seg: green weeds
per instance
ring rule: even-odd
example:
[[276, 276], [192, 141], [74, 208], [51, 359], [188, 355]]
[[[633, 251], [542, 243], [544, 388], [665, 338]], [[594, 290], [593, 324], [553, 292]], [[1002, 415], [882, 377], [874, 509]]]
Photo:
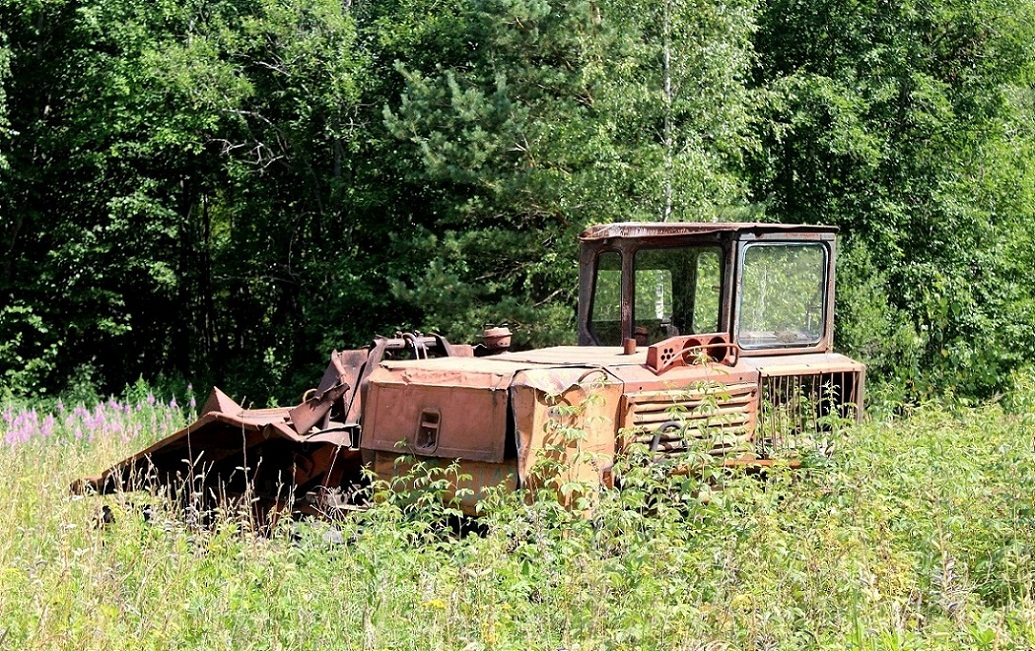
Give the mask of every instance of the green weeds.
[[[797, 470], [777, 467], [763, 477], [715, 469], [713, 477], [668, 477], [643, 464], [625, 469], [625, 489], [595, 495], [589, 513], [560, 508], [556, 495], [492, 495], [475, 535], [458, 535], [440, 523], [457, 513], [448, 487], [458, 468], [412, 466], [400, 487], [374, 483], [381, 496], [370, 510], [332, 523], [282, 521], [267, 538], [247, 533], [247, 523], [231, 516], [200, 529], [175, 510], [138, 494], [76, 499], [67, 494], [68, 483], [138, 449], [145, 442], [113, 427], [115, 406], [105, 406], [107, 428], [81, 436], [57, 414], [36, 413], [37, 429], [53, 415], [51, 436], [30, 433], [27, 441], [6, 440], [24, 408], [12, 408], [0, 434], [0, 476], [5, 484], [0, 516], [0, 643], [2, 649], [718, 649], [1027, 649], [1035, 645], [1035, 497], [1035, 423], [1015, 406], [1030, 404], [1031, 395], [1018, 395], [991, 405], [920, 406], [907, 418], [869, 423], [849, 430], [833, 456]], [[183, 415], [157, 404], [153, 437], [175, 429]], [[121, 408], [122, 430], [151, 427], [151, 411]], [[109, 506], [115, 521], [98, 528], [93, 522], [101, 503]]]

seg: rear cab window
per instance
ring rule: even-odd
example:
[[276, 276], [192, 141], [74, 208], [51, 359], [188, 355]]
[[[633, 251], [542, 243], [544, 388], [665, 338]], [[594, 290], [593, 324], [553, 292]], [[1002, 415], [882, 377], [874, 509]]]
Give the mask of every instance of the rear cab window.
[[620, 345], [623, 338], [621, 327], [621, 305], [622, 289], [621, 276], [622, 272], [621, 255], [614, 251], [606, 251], [599, 254], [597, 258], [589, 326], [592, 333], [601, 345]]

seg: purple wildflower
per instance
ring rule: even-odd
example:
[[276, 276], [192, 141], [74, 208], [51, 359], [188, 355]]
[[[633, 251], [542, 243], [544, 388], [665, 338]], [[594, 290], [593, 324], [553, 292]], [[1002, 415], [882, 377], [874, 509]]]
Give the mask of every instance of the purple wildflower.
[[55, 421], [54, 416], [48, 413], [41, 426], [40, 431], [40, 435], [45, 438], [49, 438], [54, 433]]

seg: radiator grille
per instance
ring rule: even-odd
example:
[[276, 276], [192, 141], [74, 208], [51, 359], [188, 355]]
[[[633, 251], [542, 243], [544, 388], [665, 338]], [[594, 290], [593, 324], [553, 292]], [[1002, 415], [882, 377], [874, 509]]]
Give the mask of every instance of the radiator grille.
[[704, 451], [717, 455], [738, 455], [754, 451], [753, 434], [757, 420], [758, 388], [755, 384], [709, 384], [678, 389], [636, 392], [624, 396], [624, 428], [626, 444], [641, 443], [664, 455], [678, 455], [689, 450]]
[[830, 452], [838, 426], [846, 421], [855, 421], [859, 417], [856, 407], [861, 397], [861, 371], [840, 371], [836, 372], [808, 374], [764, 375], [761, 380], [762, 391], [760, 405], [757, 436], [763, 456], [784, 456], [811, 449], [824, 453]]

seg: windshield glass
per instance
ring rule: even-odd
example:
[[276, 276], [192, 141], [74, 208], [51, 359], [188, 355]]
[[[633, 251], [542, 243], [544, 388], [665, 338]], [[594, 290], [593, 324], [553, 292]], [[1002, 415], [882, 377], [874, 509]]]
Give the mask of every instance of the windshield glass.
[[826, 248], [820, 243], [800, 244], [753, 244], [745, 247], [742, 271], [742, 285], [740, 294], [737, 339], [741, 347], [752, 349], [814, 346], [822, 340], [825, 321], [825, 297], [827, 258]]

